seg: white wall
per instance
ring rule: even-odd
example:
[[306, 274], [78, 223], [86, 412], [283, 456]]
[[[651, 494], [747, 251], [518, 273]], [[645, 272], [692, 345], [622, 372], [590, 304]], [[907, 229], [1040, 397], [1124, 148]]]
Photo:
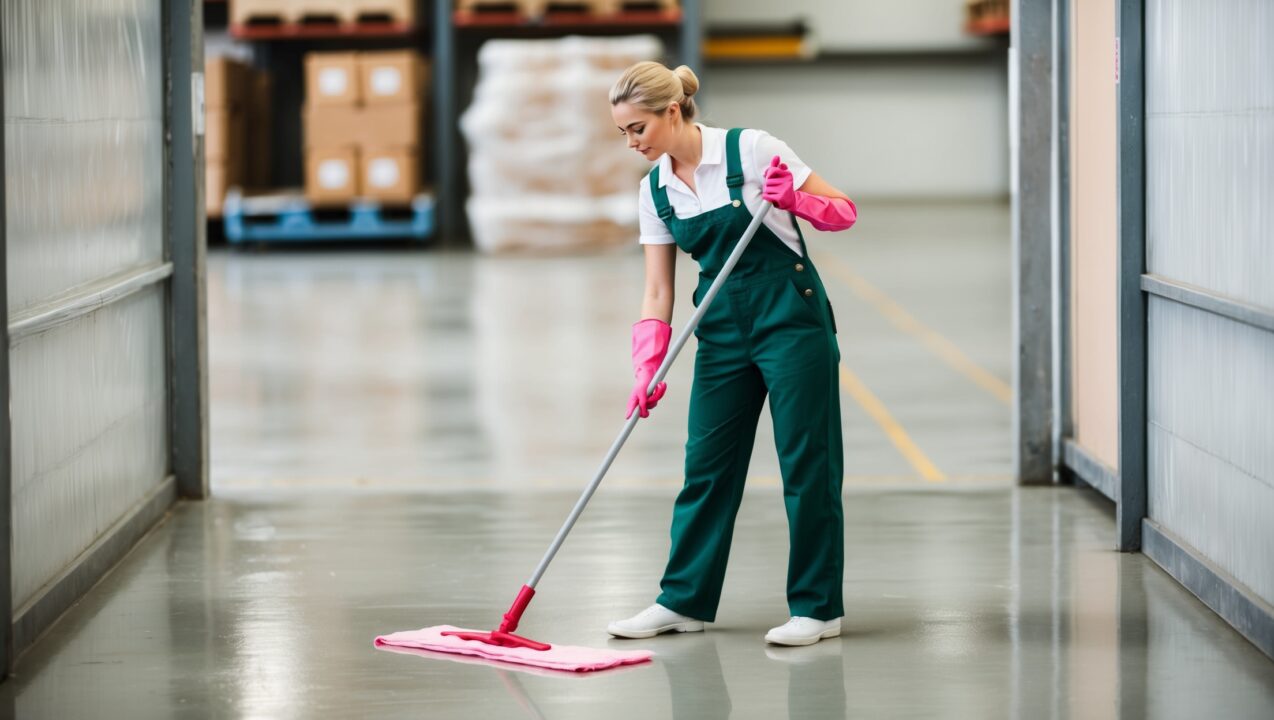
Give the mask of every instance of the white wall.
[[706, 0], [706, 24], [766, 20], [783, 21], [805, 15], [822, 40], [822, 51], [882, 53], [808, 63], [760, 65], [711, 64], [702, 69], [704, 118], [710, 125], [760, 127], [783, 139], [823, 176], [856, 198], [968, 198], [1007, 197], [1009, 191], [1007, 52], [931, 55], [922, 53], [983, 45], [988, 41], [963, 35], [963, 0], [899, 0], [871, 3], [864, 0], [793, 0], [777, 5], [756, 0]]
[[705, 0], [704, 15], [706, 23], [750, 23], [770, 21], [779, 22], [804, 19], [822, 48], [829, 50], [860, 49], [945, 49], [983, 46], [988, 41], [963, 33], [964, 0], [786, 0], [778, 4], [770, 0]]

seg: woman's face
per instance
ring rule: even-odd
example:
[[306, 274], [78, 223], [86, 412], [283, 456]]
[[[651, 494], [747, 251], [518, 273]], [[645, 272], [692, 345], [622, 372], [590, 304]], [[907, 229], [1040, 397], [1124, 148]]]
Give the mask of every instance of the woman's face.
[[648, 160], [654, 161], [671, 148], [680, 118], [679, 109], [675, 105], [659, 114], [649, 112], [626, 102], [621, 102], [612, 106], [612, 116], [621, 133], [627, 141], [628, 147], [639, 153]]

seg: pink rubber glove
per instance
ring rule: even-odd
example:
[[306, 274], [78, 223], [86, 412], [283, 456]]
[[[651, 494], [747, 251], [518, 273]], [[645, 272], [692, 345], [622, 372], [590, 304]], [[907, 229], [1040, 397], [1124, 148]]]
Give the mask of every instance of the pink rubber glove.
[[660, 382], [648, 397], [647, 389], [667, 354], [671, 337], [671, 326], [658, 319], [650, 318], [634, 324], [632, 340], [632, 357], [636, 381], [628, 403], [626, 418], [631, 418], [634, 409], [638, 409], [642, 418], [649, 417], [649, 410], [655, 407], [666, 391], [666, 383]]
[[793, 176], [778, 156], [774, 156], [770, 166], [765, 170], [762, 199], [809, 221], [819, 231], [838, 231], [850, 228], [856, 222], [856, 208], [852, 201], [845, 198], [831, 198], [795, 190]]

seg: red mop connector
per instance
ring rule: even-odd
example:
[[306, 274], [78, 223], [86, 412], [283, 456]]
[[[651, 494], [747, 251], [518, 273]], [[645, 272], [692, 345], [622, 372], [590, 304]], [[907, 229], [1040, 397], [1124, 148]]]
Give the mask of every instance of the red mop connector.
[[524, 612], [535, 594], [535, 590], [529, 586], [523, 585], [509, 611], [504, 614], [503, 620], [497, 632], [506, 633], [510, 633], [516, 630]]
[[508, 612], [504, 614], [502, 623], [497, 630], [490, 632], [460, 631], [444, 631], [442, 635], [458, 637], [467, 640], [474, 640], [502, 647], [522, 647], [539, 651], [548, 651], [551, 645], [513, 634], [519, 623], [522, 615], [536, 592], [532, 588], [524, 584]]

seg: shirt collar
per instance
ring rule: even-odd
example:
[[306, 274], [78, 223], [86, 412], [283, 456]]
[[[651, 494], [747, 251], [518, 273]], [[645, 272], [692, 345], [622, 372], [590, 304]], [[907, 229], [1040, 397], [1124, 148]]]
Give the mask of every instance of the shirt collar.
[[[723, 163], [725, 131], [719, 128], [706, 126], [700, 123], [694, 123], [701, 129], [701, 158], [700, 165], [718, 165]], [[660, 170], [659, 179], [659, 187], [665, 187], [673, 175], [672, 160], [668, 154], [663, 154], [658, 161]]]

